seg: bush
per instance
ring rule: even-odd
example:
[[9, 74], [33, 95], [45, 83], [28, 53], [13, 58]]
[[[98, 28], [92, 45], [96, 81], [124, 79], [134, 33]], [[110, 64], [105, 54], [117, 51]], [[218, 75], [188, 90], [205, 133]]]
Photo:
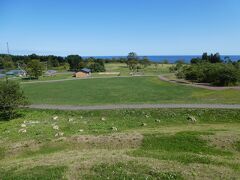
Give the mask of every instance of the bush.
[[41, 76], [43, 73], [43, 67], [39, 60], [35, 59], [36, 60], [32, 60], [27, 64], [27, 68], [26, 71], [27, 69], [27, 74], [30, 78], [34, 78], [38, 79], [40, 75]]
[[16, 115], [15, 111], [19, 106], [23, 106], [27, 104], [27, 101], [24, 95], [22, 90], [20, 88], [19, 84], [15, 82], [9, 81], [4, 81], [0, 82], [0, 118], [6, 119], [10, 119], [14, 117]]
[[225, 65], [223, 66], [219, 69], [218, 70], [215, 81], [214, 80], [213, 84], [221, 86], [227, 86], [236, 85], [237, 83], [240, 79], [239, 70], [237, 70], [234, 66], [230, 64], [231, 65]]
[[184, 64], [182, 61], [179, 61], [175, 64], [177, 65], [171, 65], [173, 66], [169, 67], [169, 71], [172, 72], [176, 72], [180, 71]]
[[88, 66], [90, 67], [87, 68], [92, 69], [90, 70], [94, 73], [95, 72], [105, 72], [105, 67], [103, 63], [100, 63], [96, 62], [94, 63]]
[[200, 62], [202, 63], [192, 64], [190, 66], [186, 66], [181, 69], [176, 73], [177, 77], [183, 77], [187, 80], [188, 80], [200, 83], [210, 83], [214, 85], [221, 86], [227, 86], [236, 85], [240, 80], [239, 70], [236, 66], [231, 63], [226, 64], [220, 63], [215, 63], [215, 64], [207, 62]]

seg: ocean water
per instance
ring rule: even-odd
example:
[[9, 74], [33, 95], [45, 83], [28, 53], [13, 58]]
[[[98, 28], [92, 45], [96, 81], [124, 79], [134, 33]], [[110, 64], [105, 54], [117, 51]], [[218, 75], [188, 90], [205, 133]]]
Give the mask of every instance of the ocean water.
[[[165, 60], [168, 60], [169, 63], [174, 63], [179, 60], [181, 60], [185, 62], [185, 63], [189, 63], [193, 58], [201, 57], [201, 55], [182, 55], [178, 56], [145, 56], [148, 57], [151, 61], [156, 62], [161, 62]], [[229, 55], [231, 56], [226, 55], [222, 55], [221, 57], [224, 61], [225, 57], [229, 57], [232, 61], [236, 61], [240, 60], [240, 55]], [[95, 56], [95, 58], [102, 58], [106, 59], [119, 58], [121, 57], [126, 58], [126, 56]], [[142, 57], [144, 56], [140, 56], [140, 58]]]

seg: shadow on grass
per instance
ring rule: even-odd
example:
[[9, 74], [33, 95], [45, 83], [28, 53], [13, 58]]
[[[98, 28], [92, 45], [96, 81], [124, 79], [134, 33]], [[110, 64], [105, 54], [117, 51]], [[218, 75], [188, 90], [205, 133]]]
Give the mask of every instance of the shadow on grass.
[[177, 161], [186, 164], [192, 163], [196, 163], [209, 164], [215, 162], [207, 155], [220, 156], [231, 156], [232, 154], [231, 152], [222, 150], [208, 145], [207, 141], [204, 140], [199, 137], [201, 135], [213, 135], [212, 133], [204, 132], [193, 132], [179, 132], [174, 135], [170, 135], [156, 134], [145, 135], [143, 142], [140, 148], [130, 153], [131, 155], [143, 157], [149, 157], [166, 160]]
[[42, 179], [47, 180], [57, 180], [64, 179], [63, 177], [65, 172], [67, 168], [64, 166], [38, 166], [28, 169], [19, 170], [16, 168], [8, 170], [0, 169], [0, 179], [3, 180], [11, 180], [15, 179], [22, 180], [31, 180], [33, 179], [38, 180]]
[[0, 113], [0, 121], [8, 121], [19, 118], [24, 118], [25, 117], [25, 113], [20, 111], [18, 111], [14, 112], [14, 113], [10, 115], [7, 113]]

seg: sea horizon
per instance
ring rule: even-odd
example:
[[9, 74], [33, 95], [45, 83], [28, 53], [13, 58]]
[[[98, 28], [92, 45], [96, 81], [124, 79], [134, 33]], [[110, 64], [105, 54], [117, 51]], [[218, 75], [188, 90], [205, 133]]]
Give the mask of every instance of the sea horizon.
[[[170, 63], [175, 63], [175, 62], [180, 60], [186, 62], [184, 63], [188, 63], [194, 58], [200, 58], [203, 56], [201, 55], [141, 55], [137, 57], [141, 58], [146, 57], [150, 60], [154, 62], [159, 62], [166, 61], [166, 60]], [[125, 58], [128, 56], [81, 56], [84, 58], [92, 57], [102, 59], [110, 59]], [[240, 55], [221, 55], [221, 59], [223, 60], [227, 57], [229, 57], [232, 61], [236, 61], [240, 60]]]

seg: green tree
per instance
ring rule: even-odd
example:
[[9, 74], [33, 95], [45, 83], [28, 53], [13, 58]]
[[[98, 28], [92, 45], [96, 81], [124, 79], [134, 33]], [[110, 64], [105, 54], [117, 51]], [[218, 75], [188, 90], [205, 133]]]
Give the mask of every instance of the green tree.
[[26, 68], [27, 74], [30, 78], [34, 78], [38, 79], [40, 75], [41, 76], [43, 73], [43, 69], [44, 69], [42, 64], [41, 64], [39, 60], [33, 59], [35, 60], [32, 60], [28, 63]]
[[138, 64], [138, 57], [136, 53], [134, 52], [130, 52], [127, 57], [127, 59], [126, 63], [130, 70], [132, 71], [136, 69]]
[[92, 72], [105, 72], [105, 67], [99, 63], [96, 62], [92, 64], [87, 68], [91, 69]]
[[63, 64], [64, 71], [65, 70], [69, 70], [70, 66], [69, 67], [69, 62], [68, 64], [67, 62]]
[[230, 63], [226, 64], [221, 63], [217, 63], [203, 62], [204, 63], [193, 64], [189, 66], [183, 66], [178, 73], [182, 75], [185, 79], [196, 82], [205, 83], [210, 83], [214, 85], [221, 86], [227, 86], [236, 85], [240, 80], [240, 72], [238, 68], [234, 65]]
[[86, 65], [86, 67], [89, 67], [95, 64], [95, 60], [96, 62], [95, 58], [91, 57], [87, 59], [85, 65], [84, 64], [83, 62], [82, 65], [83, 67], [82, 68]]
[[66, 57], [66, 61], [69, 63], [70, 69], [70, 70], [75, 71], [79, 70], [81, 67], [79, 67], [81, 61], [82, 62], [83, 62], [82, 57], [78, 55], [70, 55]]
[[12, 57], [7, 55], [7, 57], [6, 55], [3, 59], [3, 68], [7, 70], [10, 70], [15, 68], [14, 61], [13, 63]]
[[202, 59], [198, 58], [194, 58], [192, 59], [191, 60], [191, 64], [196, 64], [202, 62]]
[[145, 68], [151, 65], [151, 61], [146, 57], [143, 58], [143, 59], [139, 61], [140, 65], [144, 68]]
[[49, 56], [48, 59], [48, 66], [51, 67], [59, 67], [59, 62], [57, 58], [58, 57], [53, 56]]
[[217, 73], [215, 81], [212, 83], [219, 86], [227, 86], [236, 85], [239, 80], [240, 82], [240, 74], [238, 69], [231, 64], [224, 64], [220, 67], [219, 68], [218, 73]]
[[207, 53], [203, 53], [202, 58], [202, 60], [209, 61], [209, 57]]
[[217, 54], [214, 54], [210, 60], [211, 63], [221, 63], [222, 62], [221, 57], [219, 53], [215, 53]]
[[133, 60], [138, 60], [138, 57], [136, 53], [134, 52], [130, 52], [127, 57], [127, 59], [128, 61]]
[[27, 101], [22, 90], [20, 88], [19, 84], [15, 82], [6, 80], [8, 81], [1, 81], [0, 84], [0, 118], [6, 119], [10, 119], [14, 117], [15, 114], [16, 116], [16, 111], [20, 105], [21, 106], [27, 105], [28, 102]]
[[0, 69], [4, 69], [4, 58], [2, 57], [0, 57]]

